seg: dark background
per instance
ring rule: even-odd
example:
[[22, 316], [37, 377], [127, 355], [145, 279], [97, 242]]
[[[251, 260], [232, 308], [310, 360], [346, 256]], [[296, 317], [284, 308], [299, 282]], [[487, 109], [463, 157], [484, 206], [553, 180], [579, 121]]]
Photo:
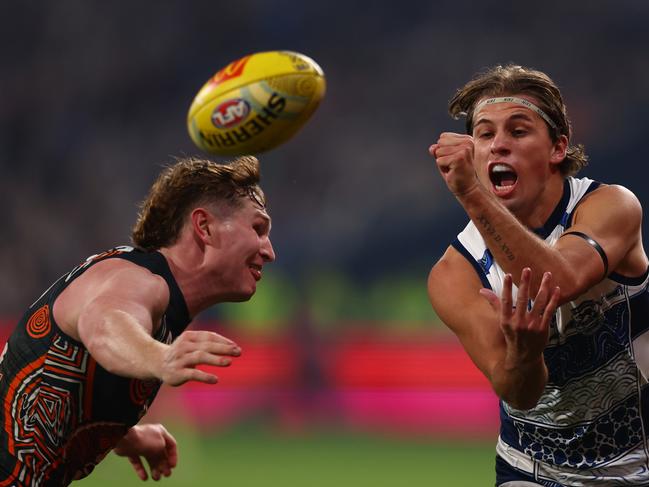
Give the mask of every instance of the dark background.
[[337, 272], [356, 286], [405, 275], [424, 286], [427, 271], [465, 222], [465, 216], [445, 188], [426, 150], [442, 130], [462, 131], [463, 124], [446, 115], [447, 100], [477, 71], [494, 64], [512, 62], [545, 70], [562, 88], [574, 127], [574, 141], [585, 144], [592, 162], [582, 175], [627, 186], [647, 205], [646, 121], [649, 110], [649, 3], [643, 0], [514, 2], [403, 1], [399, 2], [211, 1], [94, 1], [66, 0], [58, 2], [12, 1], [0, 4], [0, 229], [0, 317], [15, 317], [54, 279], [88, 255], [128, 241], [138, 204], [162, 165], [183, 154], [201, 154], [186, 134], [185, 115], [198, 88], [222, 66], [250, 52], [280, 49], [299, 51], [318, 61], [328, 78], [326, 99], [308, 124], [288, 143], [262, 156], [262, 181], [274, 220], [273, 237], [278, 259], [272, 270], [305, 287], [322, 270]]

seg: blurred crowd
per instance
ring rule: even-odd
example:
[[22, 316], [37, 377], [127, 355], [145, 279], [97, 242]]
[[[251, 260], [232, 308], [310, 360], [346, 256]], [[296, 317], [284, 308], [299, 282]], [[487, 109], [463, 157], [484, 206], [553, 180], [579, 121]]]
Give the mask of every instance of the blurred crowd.
[[628, 186], [647, 204], [644, 121], [649, 110], [648, 3], [640, 0], [549, 2], [542, 3], [422, 1], [388, 2], [317, 2], [245, 0], [218, 2], [188, 0], [113, 2], [65, 0], [61, 2], [3, 2], [0, 6], [0, 198], [3, 210], [0, 217], [0, 318], [15, 317], [56, 278], [88, 255], [128, 241], [139, 203], [161, 166], [184, 154], [202, 154], [192, 144], [185, 127], [186, 113], [195, 93], [212, 74], [229, 62], [251, 52], [279, 49], [295, 50], [313, 57], [325, 71], [329, 89], [322, 105], [305, 128], [284, 146], [262, 156], [262, 184], [269, 199], [278, 261], [272, 266], [291, 283], [299, 298], [322, 275], [333, 275], [332, 286], [366, 288], [394, 279], [422, 285], [421, 306], [425, 307], [425, 280], [429, 267], [463, 226], [466, 219], [439, 179], [427, 149], [441, 131], [461, 131], [464, 123], [449, 119], [445, 105], [456, 89], [483, 67], [510, 61], [544, 70], [562, 87], [575, 128], [575, 141], [585, 144], [592, 161], [584, 175]]

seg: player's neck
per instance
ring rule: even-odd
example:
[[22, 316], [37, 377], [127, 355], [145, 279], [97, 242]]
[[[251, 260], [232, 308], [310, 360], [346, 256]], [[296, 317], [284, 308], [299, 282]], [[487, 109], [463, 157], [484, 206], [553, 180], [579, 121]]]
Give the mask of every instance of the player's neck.
[[205, 285], [205, 276], [200, 270], [202, 266], [202, 259], [199, 250], [186, 245], [184, 246], [182, 241], [172, 246], [164, 248], [159, 250], [165, 257], [172, 273], [182, 293], [186, 303], [190, 317], [192, 318], [213, 304], [213, 300], [209, 294], [209, 286]]
[[520, 222], [529, 228], [534, 229], [540, 228], [544, 226], [561, 200], [563, 195], [564, 185], [564, 179], [561, 177], [553, 177], [547, 181], [539, 197], [531, 204], [526, 207], [513, 212]]

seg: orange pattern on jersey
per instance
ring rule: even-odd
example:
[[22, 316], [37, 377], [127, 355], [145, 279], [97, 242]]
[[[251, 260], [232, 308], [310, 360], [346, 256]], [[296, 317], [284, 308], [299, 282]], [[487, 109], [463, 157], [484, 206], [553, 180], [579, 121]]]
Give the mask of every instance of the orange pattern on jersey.
[[132, 379], [130, 382], [130, 397], [132, 402], [140, 406], [146, 404], [152, 394], [160, 383], [158, 380], [144, 380]]
[[26, 330], [30, 337], [35, 339], [39, 339], [49, 334], [51, 327], [49, 316], [49, 306], [46, 304], [34, 312], [29, 319], [26, 326]]
[[98, 254], [91, 259], [90, 262], [94, 262], [98, 260], [112, 256], [117, 255], [124, 253], [124, 251], [119, 249], [111, 249], [111, 250], [103, 252], [99, 254]]
[[71, 278], [72, 276], [85, 269], [98, 260], [117, 255], [127, 252], [119, 248], [115, 248], [110, 250], [97, 254], [88, 258], [83, 262], [74, 268], [68, 275], [67, 280]]
[[84, 421], [88, 421], [92, 416], [92, 402], [94, 391], [94, 379], [96, 368], [96, 360], [89, 355], [88, 360], [86, 387], [83, 398], [84, 410], [83, 417]]
[[[17, 462], [11, 474], [5, 479], [0, 481], [0, 487], [13, 487], [23, 485], [16, 482], [16, 480], [20, 472], [22, 465], [20, 462]], [[30, 479], [25, 479], [28, 480]]]
[[[8, 388], [4, 403], [5, 425], [5, 430], [8, 435], [8, 449], [11, 454], [15, 456], [15, 447], [12, 428], [12, 419], [13, 421], [12, 406], [17, 390], [26, 377], [35, 370], [41, 367], [46, 359], [45, 355], [39, 357], [19, 371], [8, 386]], [[32, 383], [31, 387], [35, 387], [35, 383]]]

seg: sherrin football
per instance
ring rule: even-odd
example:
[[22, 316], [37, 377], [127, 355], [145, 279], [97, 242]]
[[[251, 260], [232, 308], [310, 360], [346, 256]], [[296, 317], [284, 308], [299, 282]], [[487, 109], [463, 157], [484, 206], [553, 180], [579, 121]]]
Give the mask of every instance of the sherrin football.
[[316, 109], [324, 96], [326, 83], [323, 71], [314, 60], [302, 54], [289, 51], [271, 51], [251, 54], [232, 62], [218, 72], [199, 90], [190, 107], [187, 120], [189, 134], [196, 145], [207, 152], [219, 155], [230, 156], [260, 153], [276, 147], [291, 138], [306, 122]]

